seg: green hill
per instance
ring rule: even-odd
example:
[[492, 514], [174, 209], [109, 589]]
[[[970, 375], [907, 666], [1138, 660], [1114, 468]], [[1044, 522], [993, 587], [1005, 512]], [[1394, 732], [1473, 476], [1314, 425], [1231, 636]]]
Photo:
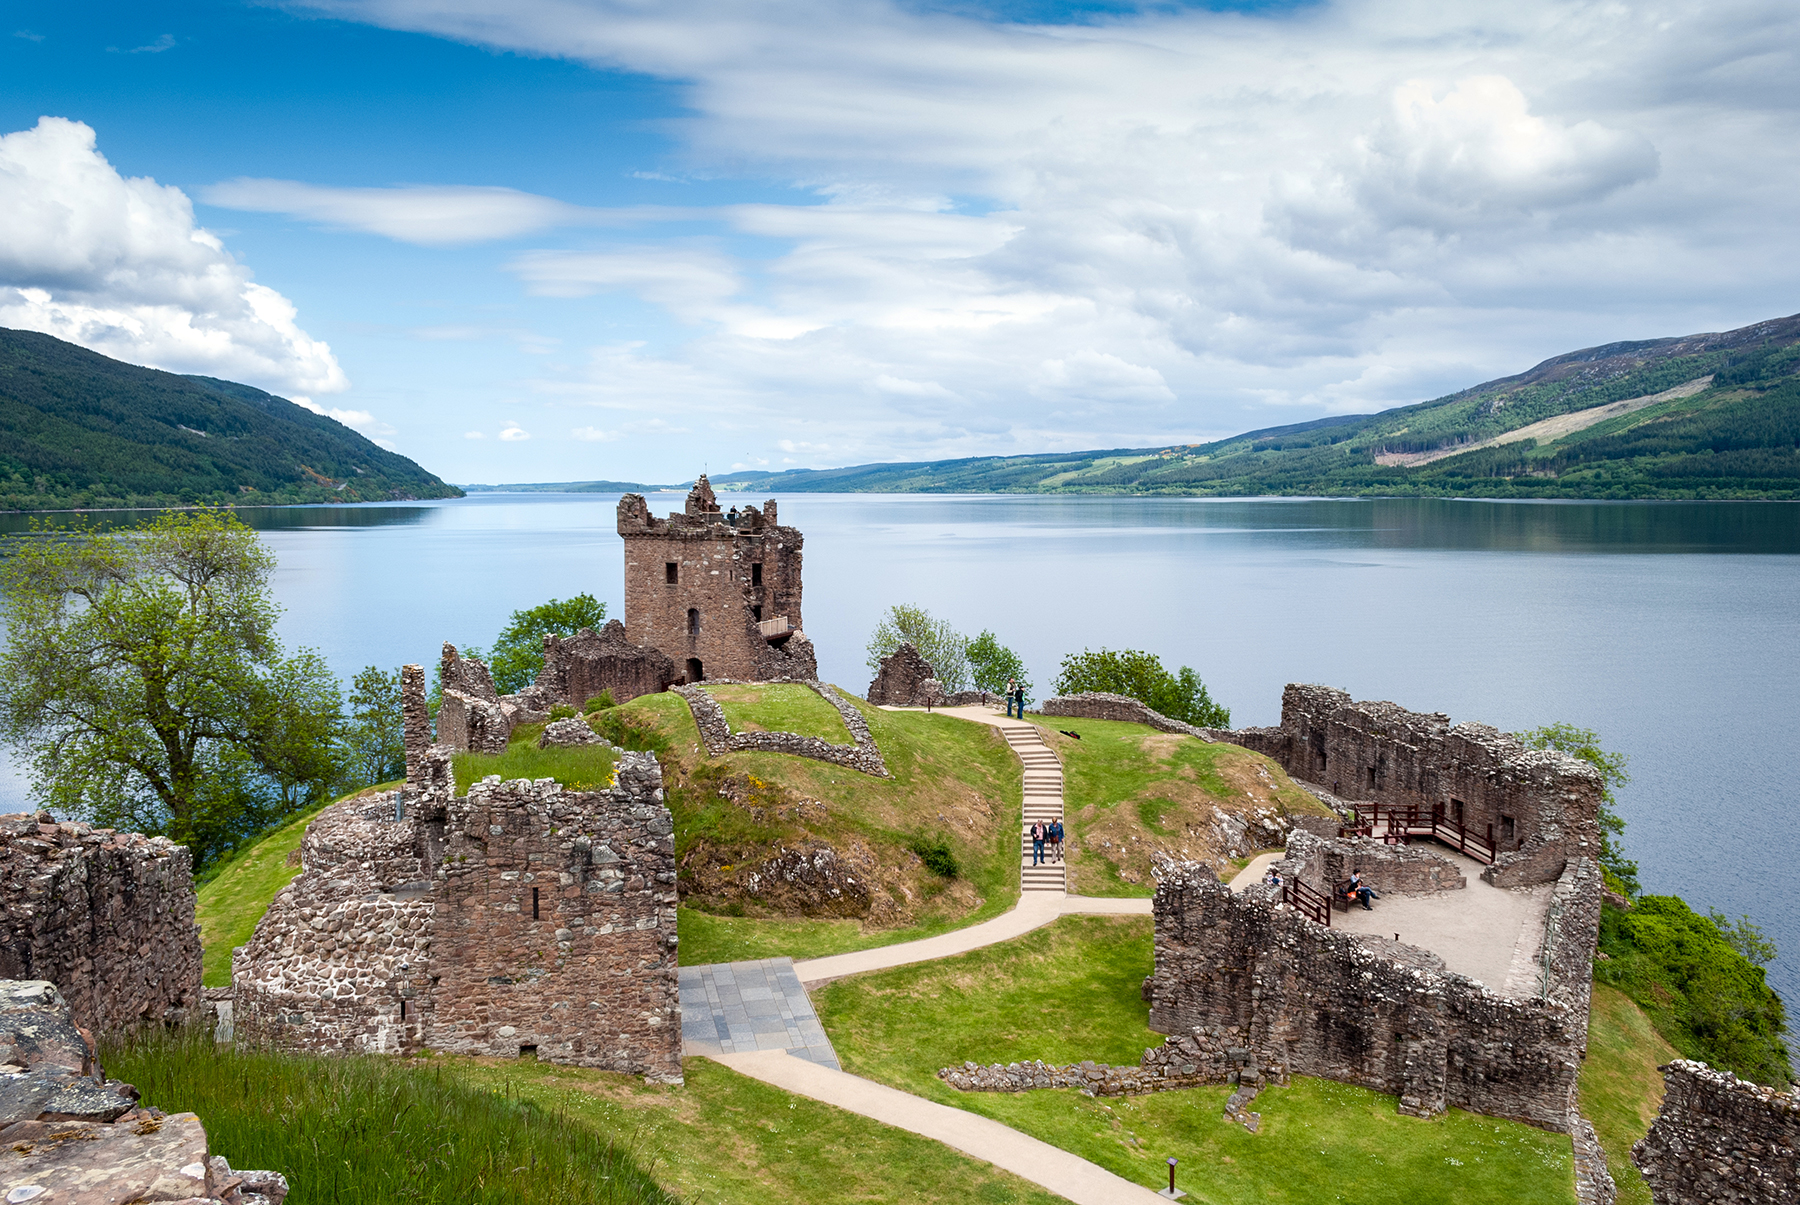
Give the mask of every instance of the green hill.
[[1558, 356], [1516, 376], [1491, 381], [1433, 401], [1366, 415], [1343, 416], [1259, 430], [1207, 444], [859, 466], [841, 469], [719, 474], [714, 487], [769, 492], [998, 492], [1209, 495], [1333, 495], [1589, 498], [1800, 498], [1800, 314], [1726, 332], [1605, 345]]
[[0, 510], [219, 504], [256, 505], [458, 497], [461, 493], [409, 459], [383, 449], [337, 421], [249, 386], [205, 377], [186, 376], [125, 364], [44, 334], [0, 328]]

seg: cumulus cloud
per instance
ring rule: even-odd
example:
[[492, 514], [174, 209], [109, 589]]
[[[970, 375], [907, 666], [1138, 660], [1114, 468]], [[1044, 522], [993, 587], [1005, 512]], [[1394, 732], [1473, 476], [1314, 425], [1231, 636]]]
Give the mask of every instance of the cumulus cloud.
[[532, 437], [516, 423], [509, 423], [499, 434], [498, 438], [503, 441], [510, 442], [519, 442], [528, 440]]
[[48, 333], [123, 360], [175, 371], [204, 373], [302, 394], [341, 392], [349, 383], [329, 347], [299, 328], [295, 306], [270, 287], [256, 283], [213, 234], [197, 226], [186, 194], [148, 178], [123, 178], [96, 149], [95, 131], [80, 122], [45, 116], [33, 129], [1, 135], [0, 139], [0, 325]]
[[1586, 343], [1718, 327], [1791, 309], [1800, 234], [1788, 217], [1800, 166], [1785, 150], [1800, 134], [1791, 85], [1800, 10], [1774, 0], [1652, 8], [1541, 0], [1506, 5], [1340, 0], [1251, 14], [1156, 7], [1076, 25], [1008, 25], [894, 2], [644, 5], [625, 0], [312, 0], [309, 6], [352, 19], [673, 80], [693, 115], [676, 126], [686, 160], [704, 174], [785, 178], [811, 195], [801, 203], [730, 206], [687, 214], [717, 228], [709, 243], [654, 228], [679, 212], [636, 212], [630, 244], [537, 247], [507, 265], [530, 293], [569, 300], [622, 290], [664, 309], [692, 332], [682, 346], [600, 348], [589, 365], [536, 383], [547, 398], [627, 411], [675, 404], [721, 433], [739, 458], [759, 427], [802, 419], [819, 428], [794, 454], [845, 459], [1155, 443], [1430, 397]]

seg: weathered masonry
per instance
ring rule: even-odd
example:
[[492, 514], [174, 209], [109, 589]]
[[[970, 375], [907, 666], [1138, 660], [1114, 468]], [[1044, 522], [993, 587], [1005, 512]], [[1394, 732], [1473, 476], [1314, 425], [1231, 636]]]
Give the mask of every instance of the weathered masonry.
[[1293, 778], [1318, 785], [1344, 799], [1440, 811], [1445, 820], [1491, 838], [1496, 856], [1483, 877], [1497, 886], [1524, 886], [1556, 879], [1571, 858], [1596, 857], [1601, 849], [1599, 819], [1602, 783], [1594, 768], [1561, 752], [1534, 750], [1510, 735], [1479, 723], [1452, 723], [1447, 715], [1414, 713], [1389, 702], [1353, 702], [1347, 692], [1319, 685], [1289, 684], [1283, 693], [1281, 726], [1215, 733], [1217, 737], [1266, 754], [1282, 765]]
[[[642, 1075], [653, 1082], [680, 1082], [673, 819], [663, 801], [660, 769], [653, 754], [620, 752], [615, 784], [604, 790], [570, 791], [551, 781], [485, 779], [453, 798], [448, 747], [435, 744], [410, 757], [407, 788], [361, 796], [326, 808], [308, 829], [301, 846], [302, 873], [274, 901], [248, 944], [233, 953], [234, 1021], [238, 1035], [303, 1050], [408, 1052], [424, 1048], [503, 1057], [523, 1056]], [[406, 675], [408, 691], [422, 693], [422, 674]]]
[[1633, 1149], [1632, 1156], [1648, 1183], [1656, 1205], [1710, 1205], [1726, 1201], [1746, 1205], [1789, 1205], [1800, 1198], [1800, 1093], [1777, 1091], [1691, 1061], [1677, 1060], [1663, 1067], [1666, 1094], [1650, 1131]]
[[100, 1033], [129, 1031], [143, 1025], [181, 1022], [202, 1002], [201, 950], [189, 850], [166, 839], [53, 820], [49, 812], [0, 816], [0, 979], [49, 980], [59, 986], [77, 1024]]
[[1586, 1046], [1591, 973], [1600, 910], [1601, 880], [1597, 863], [1577, 858], [1561, 872], [1543, 938], [1544, 958], [1539, 990], [1524, 998], [1506, 996], [1446, 968], [1440, 956], [1378, 936], [1337, 931], [1315, 923], [1260, 885], [1235, 894], [1200, 863], [1167, 866], [1155, 897], [1155, 972], [1145, 985], [1152, 1030], [1174, 1035], [1229, 1033], [1252, 1072], [1276, 1078], [1296, 1073], [1334, 1079], [1398, 1096], [1402, 1112], [1431, 1117], [1452, 1106], [1566, 1132], [1577, 1126], [1576, 1083]]
[[656, 648], [671, 659], [687, 684], [709, 679], [764, 681], [783, 678], [810, 680], [818, 676], [811, 645], [802, 631], [802, 535], [797, 529], [778, 525], [775, 501], [723, 513], [704, 474], [687, 497], [684, 512], [654, 519], [643, 495], [625, 494], [618, 504], [617, 529], [625, 544], [625, 628], [630, 643]]

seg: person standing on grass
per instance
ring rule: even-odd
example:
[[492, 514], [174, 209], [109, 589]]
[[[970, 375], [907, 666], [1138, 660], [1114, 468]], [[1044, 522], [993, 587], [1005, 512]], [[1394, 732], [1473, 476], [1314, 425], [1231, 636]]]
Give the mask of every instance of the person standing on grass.
[[1064, 828], [1062, 819], [1059, 815], [1052, 823], [1049, 828], [1049, 837], [1053, 850], [1055, 862], [1059, 863], [1063, 862], [1063, 852]]
[[1033, 847], [1033, 857], [1032, 864], [1035, 868], [1044, 861], [1045, 845], [1048, 833], [1047, 828], [1042, 821], [1034, 821], [1030, 831]]
[[1006, 702], [1006, 714], [1009, 719], [1013, 717], [1014, 696], [1016, 689], [1016, 681], [1010, 678], [1007, 683], [1005, 692]]

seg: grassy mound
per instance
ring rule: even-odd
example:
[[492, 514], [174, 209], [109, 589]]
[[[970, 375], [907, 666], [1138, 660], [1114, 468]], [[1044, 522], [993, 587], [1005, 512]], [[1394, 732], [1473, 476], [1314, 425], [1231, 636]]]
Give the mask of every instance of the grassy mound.
[[[1256, 820], [1259, 809], [1266, 815], [1329, 814], [1317, 799], [1292, 783], [1283, 769], [1265, 756], [1237, 746], [1161, 732], [1141, 724], [1050, 716], [1035, 716], [1064, 765], [1066, 822], [1071, 835], [1067, 856], [1070, 891], [1086, 895], [1149, 896], [1155, 893], [1150, 868], [1159, 851], [1207, 861], [1222, 870], [1227, 863], [1241, 861], [1263, 843]], [[1079, 733], [1079, 741], [1062, 733]]]
[[[686, 965], [774, 956], [814, 957], [927, 936], [997, 915], [1012, 905], [1018, 894], [1019, 763], [995, 729], [946, 716], [884, 711], [857, 702], [893, 776], [882, 780], [833, 764], [773, 753], [738, 753], [715, 759], [705, 754], [686, 703], [677, 695], [666, 693], [641, 697], [592, 717], [595, 728], [623, 747], [656, 750], [663, 765], [667, 801], [675, 819], [683, 907], [680, 912], [681, 960]], [[866, 892], [866, 907], [848, 887], [842, 896], [804, 891], [768, 868], [772, 859], [815, 853], [829, 845], [843, 874]], [[911, 847], [936, 846], [947, 846], [959, 871], [953, 879], [933, 871]]]
[[106, 1053], [108, 1071], [138, 1086], [144, 1104], [202, 1116], [212, 1149], [236, 1166], [275, 1169], [290, 1179], [293, 1205], [346, 1201], [369, 1205], [434, 1202], [582, 1205], [676, 1205], [678, 1198], [663, 1190], [638, 1163], [630, 1143], [524, 1099], [467, 1084], [439, 1065], [374, 1056], [325, 1058], [218, 1048], [201, 1032], [146, 1041]]
[[1326, 1081], [1301, 1078], [1263, 1092], [1253, 1106], [1263, 1114], [1258, 1135], [1220, 1120], [1228, 1085], [1101, 1101], [1068, 1089], [1009, 1094], [956, 1092], [935, 1077], [937, 1068], [967, 1059], [985, 1063], [1021, 1060], [1134, 1062], [1162, 1037], [1149, 1031], [1137, 986], [1153, 964], [1150, 918], [1067, 917], [1021, 938], [950, 959], [839, 980], [814, 996], [820, 1015], [847, 1070], [1003, 1122], [1150, 1188], [1166, 1184], [1166, 1158], [1176, 1156], [1187, 1171], [1179, 1182], [1200, 1200], [1222, 1203], [1381, 1201], [1454, 1205], [1471, 1202], [1564, 1204], [1574, 1201], [1572, 1151], [1568, 1137], [1456, 1110], [1430, 1121], [1399, 1115], [1393, 1097]]
[[1649, 1019], [1625, 993], [1596, 982], [1592, 999], [1588, 1052], [1580, 1077], [1580, 1110], [1594, 1126], [1618, 1189], [1618, 1205], [1650, 1205], [1652, 1199], [1647, 1185], [1630, 1158], [1631, 1147], [1648, 1132], [1663, 1097], [1663, 1079], [1657, 1067], [1681, 1055], [1658, 1034]]
[[789, 732], [818, 738], [832, 744], [849, 745], [853, 739], [836, 708], [808, 687], [786, 683], [766, 684], [709, 686], [705, 688], [720, 703], [733, 732], [746, 731]]
[[542, 726], [517, 729], [506, 751], [497, 755], [466, 753], [454, 755], [453, 762], [457, 795], [464, 795], [475, 782], [495, 773], [508, 780], [551, 778], [570, 790], [602, 790], [611, 786], [614, 779], [616, 756], [609, 747], [596, 745], [542, 749], [536, 747]]

